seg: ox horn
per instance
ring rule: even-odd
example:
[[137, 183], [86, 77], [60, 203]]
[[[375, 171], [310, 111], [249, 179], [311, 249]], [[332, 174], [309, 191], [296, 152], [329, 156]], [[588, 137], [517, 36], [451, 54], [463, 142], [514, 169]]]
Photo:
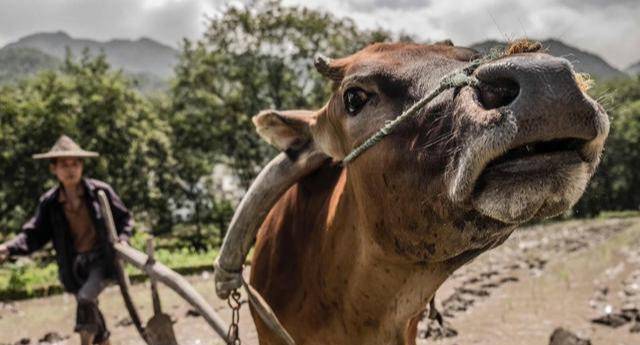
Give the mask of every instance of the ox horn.
[[334, 81], [339, 81], [342, 79], [343, 75], [342, 69], [338, 67], [332, 66], [334, 60], [318, 53], [314, 61], [314, 65], [317, 71], [322, 75]]
[[280, 153], [263, 168], [250, 187], [238, 206], [230, 223], [216, 263], [223, 269], [229, 271], [239, 271], [244, 263], [247, 254], [255, 239], [257, 232], [271, 209], [284, 193], [293, 185], [303, 177], [320, 167], [328, 158], [324, 153], [312, 146], [300, 152], [292, 159], [286, 153]]

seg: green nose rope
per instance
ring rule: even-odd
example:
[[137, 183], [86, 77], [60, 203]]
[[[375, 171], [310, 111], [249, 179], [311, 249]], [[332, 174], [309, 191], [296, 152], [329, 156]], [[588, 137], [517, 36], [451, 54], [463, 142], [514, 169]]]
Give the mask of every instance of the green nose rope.
[[438, 87], [430, 92], [393, 120], [389, 121], [377, 132], [370, 137], [363, 143], [350, 152], [342, 161], [343, 166], [348, 164], [368, 149], [380, 142], [386, 136], [393, 132], [403, 121], [412, 116], [443, 92], [451, 88], [456, 88], [466, 86], [476, 86], [480, 84], [480, 81], [471, 75], [480, 65], [496, 59], [506, 54], [498, 50], [494, 50], [487, 55], [473, 61], [468, 65], [462, 69], [447, 75], [440, 80]]

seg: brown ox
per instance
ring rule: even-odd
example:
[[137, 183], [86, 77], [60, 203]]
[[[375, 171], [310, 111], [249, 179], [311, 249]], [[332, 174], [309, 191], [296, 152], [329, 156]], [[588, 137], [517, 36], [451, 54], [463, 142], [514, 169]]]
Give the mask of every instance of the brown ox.
[[[478, 55], [475, 51], [446, 44], [374, 44], [348, 57], [331, 61], [317, 60], [318, 70], [335, 82], [334, 92], [327, 104], [318, 111], [265, 111], [253, 118], [260, 136], [288, 153], [292, 161], [308, 158], [309, 152], [319, 152], [330, 159], [316, 159], [270, 210], [258, 233], [250, 279], [298, 344], [414, 344], [417, 319], [438, 288], [452, 272], [481, 253], [504, 242], [517, 225], [530, 220], [551, 217], [566, 211], [579, 199], [597, 165], [608, 130], [608, 117], [600, 106], [579, 89], [572, 67], [566, 60], [535, 52], [512, 54], [480, 66], [474, 73], [481, 86], [446, 91], [400, 128], [345, 167], [335, 164], [372, 134], [436, 86], [442, 76], [464, 66]], [[281, 344], [281, 340], [268, 330], [259, 318], [255, 318], [261, 344]]]

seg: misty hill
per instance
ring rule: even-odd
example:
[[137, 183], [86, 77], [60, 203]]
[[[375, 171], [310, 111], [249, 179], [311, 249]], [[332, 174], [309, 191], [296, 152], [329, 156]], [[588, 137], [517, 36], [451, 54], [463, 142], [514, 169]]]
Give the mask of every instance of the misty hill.
[[80, 55], [86, 47], [94, 54], [104, 52], [109, 63], [115, 68], [119, 68], [134, 74], [147, 74], [156, 76], [163, 79], [171, 76], [173, 67], [177, 61], [179, 51], [150, 39], [144, 38], [133, 40], [116, 39], [104, 42], [88, 39], [76, 39], [63, 32], [38, 33], [23, 37], [16, 42], [9, 44], [0, 50], [20, 48], [27, 48], [36, 49], [44, 53], [59, 59], [65, 58], [67, 46], [76, 57]]
[[[587, 52], [554, 39], [548, 39], [541, 42], [543, 47], [547, 50], [549, 54], [560, 57], [563, 57], [572, 62], [575, 68], [579, 72], [589, 73], [593, 77], [599, 79], [612, 79], [626, 77], [626, 74], [613, 67], [600, 57], [595, 54]], [[506, 43], [493, 40], [488, 40], [472, 45], [471, 47], [482, 52], [486, 53], [493, 47], [497, 46], [504, 47]]]
[[[63, 61], [57, 58], [33, 48], [8, 47], [0, 50], [0, 85], [11, 84], [34, 75], [41, 71], [48, 70], [56, 70], [63, 66]], [[136, 73], [125, 71], [124, 75], [130, 79], [133, 83], [134, 87], [144, 93], [153, 93], [157, 91], [166, 91], [169, 86], [168, 79], [160, 77], [154, 74], [144, 72]]]
[[[65, 56], [67, 47], [78, 57], [86, 47], [94, 54], [104, 52], [109, 63], [115, 68], [120, 68], [139, 82], [139, 88], [143, 90], [161, 90], [168, 86], [167, 80], [173, 73], [172, 67], [177, 63], [179, 52], [172, 48], [147, 38], [135, 40], [116, 39], [105, 42], [88, 39], [76, 39], [63, 32], [39, 33], [26, 36], [0, 49], [0, 83], [15, 80], [21, 77], [31, 75], [39, 70], [55, 68]], [[599, 56], [568, 45], [558, 40], [550, 39], [541, 42], [551, 55], [564, 57], [572, 62], [578, 71], [588, 73], [598, 79], [610, 79], [623, 77], [629, 74], [640, 73], [640, 62], [626, 69], [624, 73], [611, 66]], [[504, 42], [490, 40], [471, 45], [475, 49], [485, 52], [495, 46], [505, 46]]]
[[16, 48], [0, 49], [0, 84], [16, 81], [16, 80], [33, 75], [42, 70], [49, 69], [56, 69], [62, 64], [61, 60], [39, 50], [31, 48], [26, 48], [14, 47]]
[[630, 75], [640, 75], [640, 61], [639, 61], [636, 63], [631, 65], [625, 69], [625, 72]]

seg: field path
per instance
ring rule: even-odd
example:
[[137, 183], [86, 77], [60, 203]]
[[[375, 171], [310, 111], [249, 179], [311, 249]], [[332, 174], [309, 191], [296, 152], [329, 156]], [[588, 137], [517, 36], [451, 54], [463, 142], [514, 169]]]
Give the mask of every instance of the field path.
[[[36, 344], [46, 333], [55, 332], [64, 337], [69, 337], [63, 344], [78, 345], [79, 341], [73, 331], [75, 316], [75, 301], [72, 295], [65, 294], [56, 296], [29, 300], [0, 305], [0, 344], [13, 344], [23, 338], [31, 338], [31, 344]], [[192, 315], [190, 306], [183, 301], [178, 295], [161, 284], [159, 284], [163, 310], [175, 320], [174, 328], [177, 338], [181, 345], [211, 345], [224, 344], [221, 340], [206, 323], [202, 317]], [[100, 295], [100, 303], [112, 335], [112, 345], [144, 345], [134, 327], [128, 323], [129, 319], [117, 286], [111, 286]], [[230, 320], [230, 310], [225, 302], [218, 299], [214, 294], [212, 275], [206, 273], [188, 278], [190, 282], [220, 314], [227, 324]], [[132, 286], [132, 294], [144, 321], [152, 317], [152, 306], [148, 282]], [[255, 330], [246, 304], [241, 308], [241, 328], [243, 344], [257, 344]]]
[[590, 320], [603, 316], [609, 310], [611, 316], [621, 315], [623, 309], [635, 309], [629, 314], [637, 318], [640, 305], [640, 219], [612, 219], [601, 221], [573, 221], [526, 228], [515, 234], [501, 247], [482, 256], [476, 261], [460, 270], [441, 288], [437, 301], [449, 327], [457, 332], [458, 336], [442, 337], [443, 332], [431, 322], [431, 330], [425, 321], [421, 326], [421, 344], [461, 345], [465, 344], [508, 345], [514, 344], [529, 345], [549, 344], [550, 335], [558, 327], [563, 327], [583, 338], [589, 338], [594, 345], [640, 345], [640, 333], [633, 333], [629, 330], [638, 324], [632, 320], [620, 320], [621, 325], [616, 328], [595, 324]]

